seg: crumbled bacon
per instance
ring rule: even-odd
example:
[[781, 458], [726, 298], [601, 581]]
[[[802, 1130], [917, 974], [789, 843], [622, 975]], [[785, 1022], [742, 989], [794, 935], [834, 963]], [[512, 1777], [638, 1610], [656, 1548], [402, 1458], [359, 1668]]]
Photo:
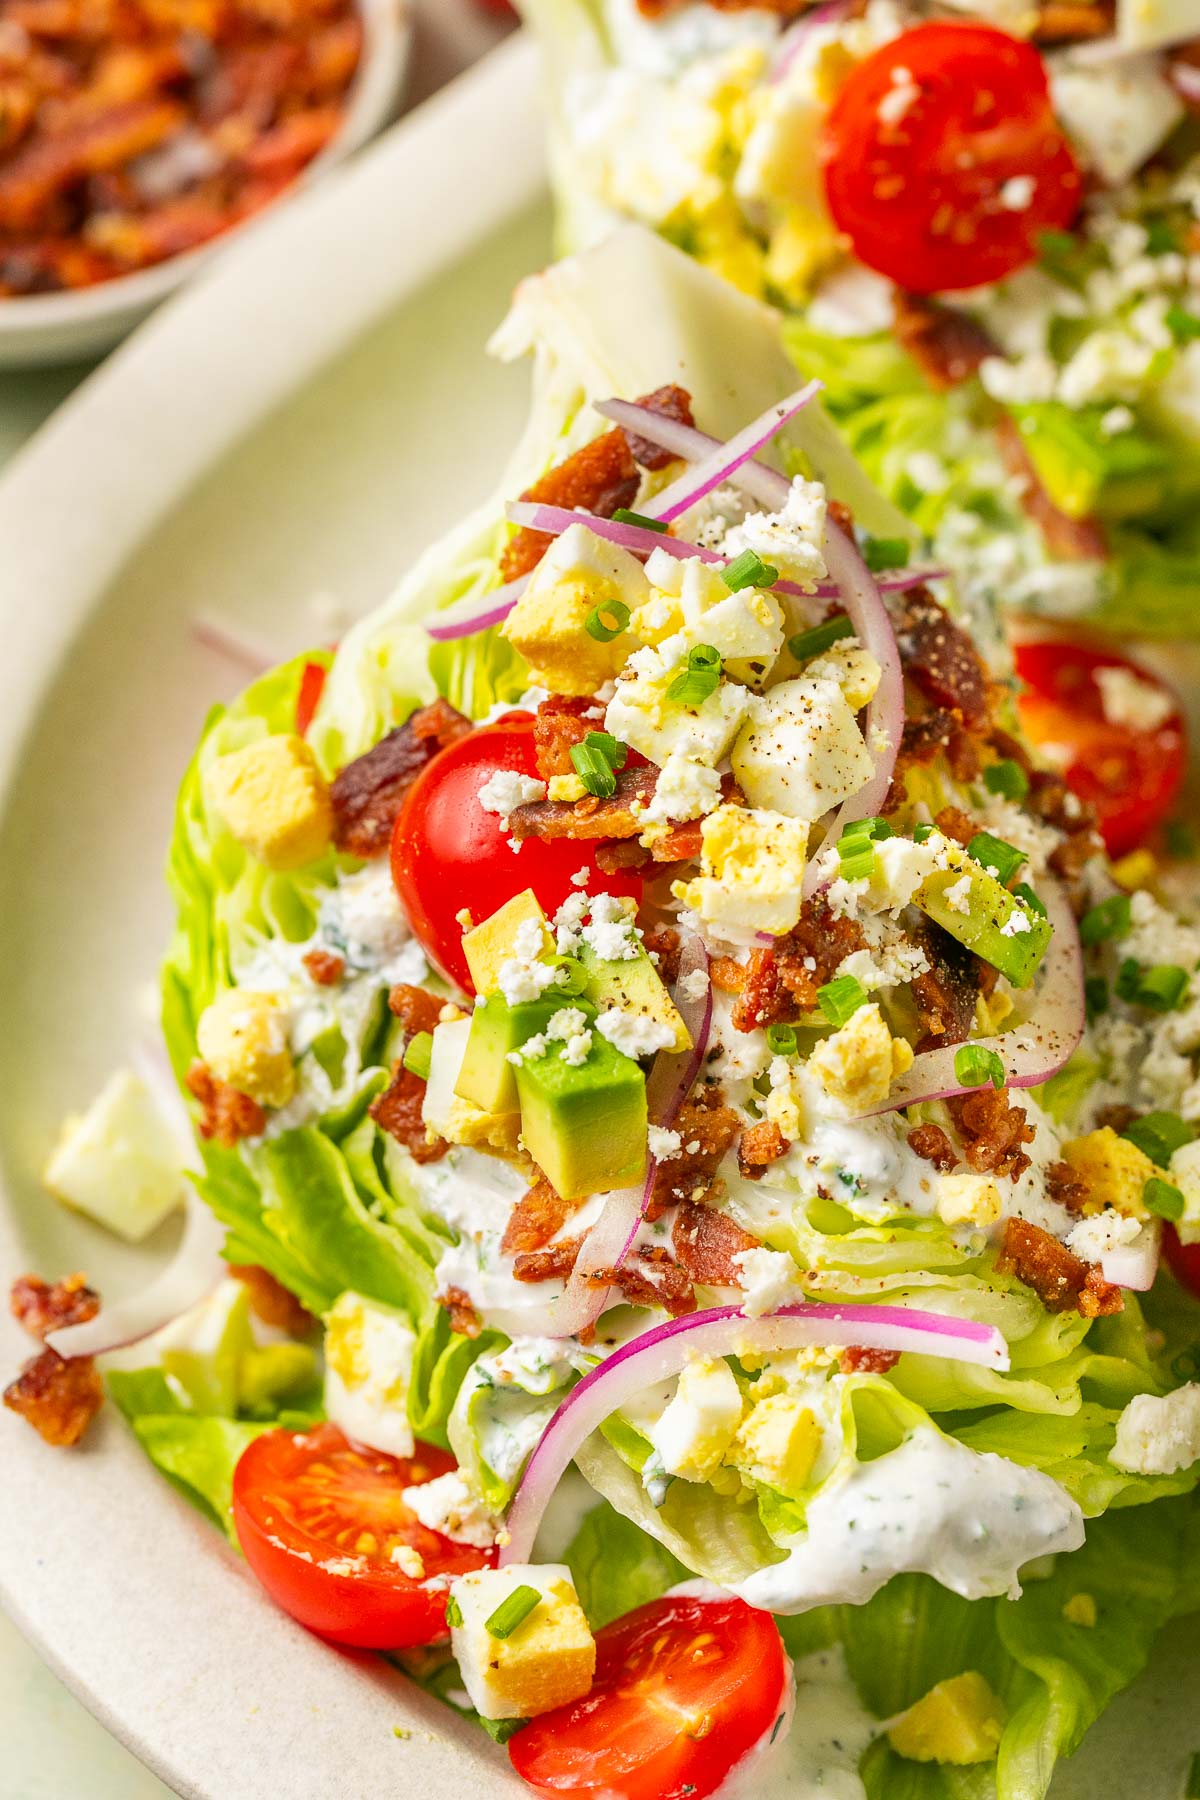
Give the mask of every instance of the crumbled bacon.
[[1006, 1222], [1002, 1249], [996, 1265], [999, 1272], [1015, 1274], [1018, 1280], [1035, 1291], [1049, 1312], [1076, 1310], [1089, 1318], [1122, 1311], [1124, 1302], [1120, 1288], [1105, 1282], [1099, 1268], [1075, 1256], [1064, 1244], [1043, 1229], [1014, 1216]]
[[754, 1180], [760, 1179], [769, 1165], [787, 1154], [788, 1142], [775, 1122], [764, 1120], [747, 1129], [742, 1135], [738, 1148], [739, 1169], [743, 1177]]
[[426, 764], [442, 749], [464, 737], [472, 728], [471, 721], [441, 698], [419, 710], [367, 752], [343, 767], [332, 783], [330, 793], [334, 816], [334, 842], [340, 851], [369, 860], [387, 851], [398, 811], [409, 788]]
[[589, 795], [577, 803], [538, 801], [517, 807], [510, 816], [510, 830], [519, 841], [532, 836], [548, 841], [567, 838], [580, 839], [620, 839], [636, 837], [643, 828], [643, 813], [653, 795], [659, 771], [649, 764], [636, 767], [627, 766], [616, 775], [616, 792], [604, 800]]
[[570, 1239], [560, 1240], [543, 1249], [531, 1252], [520, 1253], [514, 1258], [513, 1276], [522, 1282], [535, 1283], [554, 1278], [566, 1278], [573, 1270], [584, 1241], [584, 1235]]
[[743, 1230], [729, 1214], [704, 1204], [686, 1200], [680, 1204], [672, 1226], [672, 1244], [679, 1264], [694, 1282], [707, 1286], [736, 1286], [742, 1283], [742, 1270], [734, 1257], [761, 1247], [759, 1241]]
[[1030, 1166], [1030, 1159], [1021, 1146], [1033, 1141], [1036, 1128], [1028, 1124], [1024, 1108], [1010, 1104], [1007, 1089], [996, 1090], [989, 1085], [946, 1102], [963, 1142], [963, 1152], [966, 1162], [975, 1172], [1018, 1177]]
[[674, 1126], [682, 1141], [679, 1155], [658, 1164], [652, 1194], [646, 1210], [646, 1220], [651, 1223], [672, 1205], [688, 1199], [699, 1201], [712, 1191], [718, 1166], [740, 1134], [742, 1127], [738, 1114], [724, 1104], [720, 1089], [714, 1085], [697, 1088], [684, 1101]]
[[976, 823], [962, 808], [948, 804], [937, 813], [935, 821], [938, 830], [948, 837], [965, 847], [970, 843], [977, 833]]
[[[639, 403], [663, 419], [690, 427], [695, 425], [689, 392], [676, 385], [666, 385], [643, 397]], [[670, 465], [675, 459], [671, 452], [631, 431], [625, 430], [625, 437], [635, 461], [643, 468], [650, 471], [660, 471]]]
[[816, 1006], [818, 988], [828, 982], [841, 961], [866, 943], [862, 928], [856, 921], [834, 914], [823, 896], [817, 894], [804, 901], [796, 928], [773, 947], [753, 950], [745, 969], [745, 983], [731, 1015], [736, 1030], [747, 1031], [774, 1023], [793, 1021]]
[[1108, 554], [1107, 538], [1102, 523], [1094, 517], [1075, 518], [1065, 512], [1054, 502], [1039, 476], [1016, 421], [1008, 413], [1001, 413], [994, 423], [1002, 459], [1017, 488], [1022, 510], [1039, 530], [1052, 554], [1068, 560], [1103, 560]]
[[99, 1294], [88, 1285], [84, 1274], [76, 1272], [51, 1285], [38, 1275], [28, 1274], [18, 1277], [10, 1289], [10, 1308], [14, 1317], [31, 1336], [43, 1341], [50, 1332], [89, 1321], [99, 1313], [101, 1303]]
[[1110, 5], [1078, 3], [1073, 0], [1050, 0], [1037, 9], [1036, 21], [1030, 35], [1037, 44], [1065, 44], [1083, 42], [1109, 36], [1113, 29], [1113, 12]]
[[923, 1034], [916, 1047], [918, 1052], [964, 1041], [969, 1035], [975, 1020], [977, 999], [981, 989], [981, 960], [930, 920], [914, 930], [914, 938], [930, 966], [912, 980], [911, 992]]
[[709, 973], [712, 986], [719, 991], [732, 994], [741, 994], [746, 988], [749, 977], [748, 967], [729, 956], [720, 955], [710, 958]]
[[695, 1309], [696, 1299], [691, 1279], [663, 1246], [645, 1244], [636, 1251], [634, 1260], [617, 1269], [598, 1270], [588, 1276], [588, 1285], [594, 1287], [617, 1286], [627, 1302], [633, 1305], [663, 1308], [675, 1318]]
[[474, 1339], [480, 1335], [482, 1328], [481, 1320], [468, 1294], [460, 1288], [450, 1287], [437, 1297], [440, 1305], [448, 1312], [452, 1331], [461, 1336]]
[[908, 719], [904, 725], [896, 775], [889, 791], [888, 808], [892, 809], [904, 799], [903, 771], [906, 766], [930, 764], [940, 754], [945, 756], [952, 774], [959, 782], [968, 783], [977, 778], [981, 764], [978, 738], [966, 730], [957, 711], [936, 708], [923, 715]]
[[241, 1139], [260, 1137], [266, 1128], [266, 1113], [258, 1102], [217, 1077], [205, 1062], [196, 1058], [190, 1065], [185, 1078], [187, 1088], [202, 1108], [198, 1128], [201, 1138], [213, 1140], [225, 1148], [233, 1148]]
[[554, 776], [569, 775], [575, 772], [570, 753], [572, 747], [583, 742], [588, 733], [602, 725], [602, 720], [585, 718], [585, 713], [595, 710], [596, 703], [591, 696], [575, 697], [552, 694], [539, 705], [534, 721], [533, 734], [538, 775], [547, 782]]
[[576, 1203], [563, 1200], [548, 1180], [542, 1176], [514, 1205], [501, 1241], [501, 1252], [512, 1255], [525, 1254], [543, 1249], [560, 1229], [576, 1207]]
[[422, 1032], [433, 1033], [446, 1006], [445, 999], [413, 984], [399, 983], [390, 988], [388, 999], [389, 1009], [401, 1022], [407, 1032], [414, 1035]]
[[421, 1114], [427, 1085], [416, 1074], [406, 1069], [400, 1060], [393, 1065], [391, 1082], [369, 1107], [369, 1114], [378, 1125], [407, 1149], [418, 1164], [434, 1163], [447, 1155], [450, 1145], [440, 1138], [429, 1141]]
[[1099, 1129], [1107, 1126], [1119, 1135], [1123, 1134], [1130, 1124], [1140, 1116], [1136, 1108], [1124, 1103], [1113, 1103], [1104, 1106], [1097, 1111], [1094, 1128]]
[[594, 853], [597, 867], [605, 873], [612, 874], [625, 869], [642, 868], [654, 860], [651, 851], [635, 839], [626, 839], [621, 841], [601, 842]]
[[661, 979], [668, 985], [673, 985], [679, 974], [682, 946], [679, 932], [672, 927], [662, 926], [652, 926], [646, 928], [643, 934], [643, 947], [647, 954], [657, 958], [657, 971]]
[[896, 1351], [855, 1345], [844, 1347], [839, 1354], [839, 1363], [843, 1374], [864, 1373], [885, 1374], [899, 1362], [900, 1353]]
[[229, 1274], [247, 1288], [250, 1308], [261, 1321], [295, 1338], [304, 1338], [316, 1329], [318, 1322], [289, 1290], [266, 1270], [257, 1265], [228, 1264]]
[[916, 1155], [931, 1163], [940, 1173], [948, 1172], [954, 1168], [958, 1160], [957, 1154], [946, 1132], [936, 1124], [928, 1123], [913, 1128], [907, 1135], [907, 1143]]
[[898, 291], [894, 302], [894, 328], [898, 341], [918, 365], [932, 388], [944, 390], [958, 385], [976, 373], [984, 359], [999, 352], [999, 347], [987, 332], [969, 315], [926, 296]]
[[315, 984], [323, 986], [335, 986], [341, 981], [345, 966], [345, 960], [341, 955], [321, 949], [315, 948], [305, 953], [301, 960], [310, 978]]
[[934, 707], [956, 710], [968, 730], [983, 727], [989, 723], [989, 680], [970, 636], [948, 615], [926, 588], [918, 586], [906, 592], [896, 618], [896, 637], [905, 674]]
[[[708, 0], [714, 9], [720, 12], [735, 13], [748, 10], [754, 10], [773, 13], [784, 19], [790, 19], [806, 9], [812, 0]], [[687, 0], [637, 0], [638, 10], [647, 18], [658, 19], [687, 4]]]
[[50, 1445], [71, 1446], [78, 1442], [103, 1403], [103, 1383], [91, 1357], [62, 1358], [49, 1348], [25, 1363], [16, 1379], [3, 1392], [4, 1405], [26, 1419]]
[[651, 854], [654, 861], [660, 863], [679, 863], [699, 860], [702, 849], [702, 829], [700, 820], [671, 826], [663, 833], [655, 837], [651, 847]]
[[1103, 848], [1096, 827], [1096, 814], [1090, 803], [1078, 799], [1059, 775], [1045, 770], [1033, 770], [1030, 775], [1030, 788], [1027, 804], [1031, 812], [1064, 834], [1064, 841], [1050, 854], [1050, 864], [1056, 873], [1069, 880], [1079, 873], [1088, 860]]
[[1045, 1177], [1047, 1194], [1053, 1200], [1074, 1212], [1082, 1212], [1088, 1196], [1088, 1184], [1070, 1164], [1064, 1161], [1056, 1161], [1046, 1166]]
[[[575, 452], [520, 494], [522, 502], [585, 510], [597, 517], [610, 518], [617, 509], [631, 507], [640, 487], [640, 475], [623, 431], [614, 428]], [[521, 526], [504, 547], [499, 569], [505, 582], [516, 580], [534, 569], [552, 542], [550, 535]]]

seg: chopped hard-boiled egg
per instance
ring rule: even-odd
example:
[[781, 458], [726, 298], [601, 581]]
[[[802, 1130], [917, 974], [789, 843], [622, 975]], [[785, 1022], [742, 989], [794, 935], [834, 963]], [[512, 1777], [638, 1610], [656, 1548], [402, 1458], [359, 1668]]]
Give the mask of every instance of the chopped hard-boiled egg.
[[675, 1394], [650, 1432], [651, 1440], [666, 1473], [699, 1483], [707, 1480], [721, 1464], [737, 1433], [743, 1410], [743, 1397], [728, 1364], [719, 1359], [699, 1358], [686, 1364], [680, 1375]]
[[869, 703], [878, 689], [882, 674], [880, 663], [855, 637], [837, 641], [806, 665], [805, 673], [809, 678], [836, 680], [851, 708], [855, 713]]
[[[563, 695], [589, 695], [619, 672], [634, 645], [629, 633], [621, 630], [606, 640], [606, 631], [625, 615], [623, 611], [604, 619], [604, 607], [615, 602], [633, 611], [649, 597], [649, 587], [642, 566], [628, 551], [601, 539], [584, 525], [572, 525], [555, 540], [533, 571], [525, 589], [503, 625], [502, 632], [529, 664], [533, 681]], [[587, 622], [599, 606], [602, 629], [597, 636], [588, 631]]]
[[205, 777], [206, 794], [234, 838], [256, 859], [275, 871], [293, 870], [317, 860], [329, 847], [332, 831], [332, 809], [327, 784], [309, 744], [297, 735], [282, 734], [266, 737], [216, 759]]
[[770, 1395], [754, 1404], [740, 1425], [726, 1459], [739, 1470], [789, 1496], [798, 1497], [808, 1480], [821, 1447], [822, 1429], [812, 1410], [796, 1397], [784, 1393]]
[[669, 661], [685, 660], [688, 652], [699, 645], [710, 645], [719, 653], [727, 673], [738, 681], [759, 683], [783, 648], [784, 634], [782, 606], [773, 595], [750, 587], [731, 592], [719, 570], [696, 559], [682, 560], [656, 550], [645, 569], [651, 584], [651, 598], [631, 619], [631, 630], [646, 643], [659, 648]]
[[1118, 1420], [1115, 1444], [1108, 1456], [1115, 1466], [1136, 1473], [1169, 1475], [1190, 1467], [1200, 1459], [1200, 1382], [1191, 1382], [1163, 1396], [1145, 1393], [1137, 1395], [1127, 1404]]
[[750, 698], [748, 719], [732, 748], [734, 773], [751, 804], [801, 819], [815, 820], [859, 790], [872, 775], [874, 766], [843, 688], [836, 679], [804, 676], [783, 682], [764, 695]]
[[144, 1084], [128, 1070], [114, 1075], [84, 1113], [67, 1118], [44, 1172], [45, 1185], [61, 1200], [131, 1242], [141, 1241], [183, 1201], [183, 1159], [174, 1138]]
[[701, 829], [701, 875], [689, 882], [674, 882], [672, 892], [695, 910], [716, 935], [736, 942], [763, 930], [779, 936], [794, 928], [799, 917], [802, 881], [809, 828], [803, 820], [767, 810], [724, 804], [705, 817]]
[[501, 1569], [485, 1568], [461, 1576], [451, 1587], [451, 1646], [472, 1704], [483, 1718], [494, 1720], [536, 1717], [584, 1696], [590, 1689], [595, 1672], [596, 1644], [577, 1596], [569, 1569], [561, 1564], [511, 1564]]
[[1200, 1139], [1177, 1148], [1172, 1157], [1170, 1167], [1170, 1179], [1184, 1195], [1184, 1210], [1182, 1218], [1174, 1224], [1182, 1241], [1189, 1244], [1200, 1242]]
[[995, 1182], [985, 1175], [965, 1171], [938, 1175], [935, 1184], [935, 1204], [938, 1215], [945, 1223], [952, 1225], [969, 1225], [987, 1229], [1002, 1216], [1003, 1200]]
[[289, 1012], [275, 994], [233, 987], [220, 993], [203, 1013], [196, 1028], [199, 1053], [217, 1078], [265, 1106], [277, 1108], [286, 1105], [295, 1092], [296, 1072], [289, 1044]]
[[808, 1060], [808, 1068], [818, 1078], [827, 1093], [853, 1113], [886, 1100], [893, 1081], [911, 1066], [914, 1054], [904, 1039], [894, 1039], [876, 1003], [861, 1005], [844, 1026], [815, 1047]]
[[939, 1683], [889, 1726], [887, 1737], [894, 1751], [908, 1760], [964, 1766], [988, 1762], [995, 1757], [1004, 1729], [1006, 1714], [1002, 1703], [980, 1673], [970, 1670]]
[[328, 1418], [356, 1442], [396, 1456], [412, 1456], [415, 1439], [406, 1413], [416, 1336], [404, 1313], [351, 1291], [342, 1293], [325, 1319], [325, 1408]]
[[1089, 1215], [1109, 1206], [1130, 1217], [1145, 1218], [1149, 1216], [1143, 1200], [1143, 1191], [1148, 1180], [1159, 1173], [1152, 1161], [1137, 1145], [1119, 1135], [1108, 1125], [1069, 1141], [1063, 1146], [1062, 1157], [1086, 1185], [1087, 1193], [1082, 1210]]
[[661, 767], [673, 753], [714, 767], [728, 751], [745, 713], [750, 697], [748, 690], [737, 682], [723, 681], [703, 700], [694, 705], [669, 697], [669, 689], [686, 668], [686, 659], [671, 661], [649, 646], [633, 654], [606, 710], [605, 729]]
[[1053, 60], [1051, 90], [1055, 112], [1078, 148], [1085, 163], [1108, 185], [1127, 182], [1162, 144], [1186, 112], [1178, 92], [1167, 79], [1160, 58], [1152, 54], [1115, 59], [1110, 63], [1084, 61], [1067, 52]]

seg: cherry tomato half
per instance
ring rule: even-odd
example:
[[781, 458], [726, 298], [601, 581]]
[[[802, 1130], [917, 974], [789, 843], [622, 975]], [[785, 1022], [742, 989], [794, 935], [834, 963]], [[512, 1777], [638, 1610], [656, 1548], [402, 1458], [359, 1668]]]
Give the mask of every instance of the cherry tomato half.
[[515, 853], [500, 818], [479, 806], [478, 792], [490, 775], [502, 770], [538, 776], [531, 715], [515, 714], [495, 724], [478, 728], [437, 755], [410, 788], [396, 823], [391, 846], [392, 878], [413, 930], [431, 960], [448, 977], [469, 992], [472, 986], [461, 945], [462, 928], [456, 917], [464, 907], [478, 923], [523, 889], [531, 888], [548, 916], [574, 891], [571, 877], [582, 869], [588, 871], [590, 891], [641, 897], [641, 880], [633, 873], [604, 874], [595, 865], [595, 845], [579, 839], [548, 841], [528, 838]]
[[590, 1800], [679, 1800], [680, 1795], [701, 1799], [716, 1792], [736, 1762], [772, 1731], [785, 1706], [791, 1670], [772, 1617], [734, 1597], [714, 1599], [677, 1595], [650, 1602], [597, 1632], [597, 1667], [593, 1687], [585, 1698], [534, 1719], [509, 1741], [510, 1760], [517, 1773], [541, 1794]]
[[1053, 114], [1045, 66], [1037, 49], [991, 26], [939, 21], [909, 29], [866, 58], [847, 78], [828, 115], [820, 146], [827, 200], [834, 219], [861, 261], [909, 290], [928, 292], [969, 288], [1000, 279], [1033, 260], [1042, 231], [1070, 226], [1081, 202], [1081, 170]]
[[[337, 1426], [325, 1423], [301, 1434], [277, 1428], [263, 1433], [248, 1446], [236, 1466], [233, 1484], [233, 1516], [239, 1542], [253, 1572], [279, 1606], [306, 1627], [334, 1643], [366, 1649], [396, 1649], [426, 1644], [445, 1637], [446, 1587], [428, 1588], [421, 1583], [442, 1573], [456, 1576], [491, 1562], [494, 1554], [456, 1543], [422, 1525], [401, 1500], [402, 1488], [424, 1483], [455, 1468], [454, 1459], [438, 1449], [419, 1443], [413, 1458], [401, 1459], [351, 1444]], [[425, 1576], [407, 1575], [390, 1556], [401, 1545], [418, 1552]]]
[[[1034, 744], [1053, 747], [1063, 762], [1062, 774], [1073, 791], [1095, 808], [1108, 853], [1119, 858], [1145, 840], [1169, 813], [1184, 777], [1187, 753], [1185, 724], [1175, 695], [1156, 675], [1117, 654], [1055, 639], [1018, 644], [1015, 654], [1016, 670], [1026, 688], [1017, 701], [1022, 725]], [[1168, 708], [1159, 722], [1146, 728], [1108, 718], [1099, 672], [1117, 669], [1146, 688], [1148, 699]]]
[[1200, 1300], [1200, 1243], [1183, 1245], [1174, 1226], [1167, 1224], [1164, 1228], [1163, 1248], [1170, 1268], [1177, 1281]]
[[327, 670], [324, 664], [310, 661], [304, 664], [297, 696], [295, 726], [296, 734], [302, 737], [306, 736], [321, 699], [327, 679]]

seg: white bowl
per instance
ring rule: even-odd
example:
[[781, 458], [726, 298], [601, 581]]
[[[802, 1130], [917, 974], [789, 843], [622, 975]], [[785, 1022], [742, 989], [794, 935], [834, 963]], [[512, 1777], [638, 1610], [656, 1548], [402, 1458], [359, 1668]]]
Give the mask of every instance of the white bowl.
[[388, 123], [397, 106], [407, 68], [412, 32], [409, 0], [357, 0], [365, 28], [362, 56], [349, 92], [345, 120], [332, 141], [309, 163], [287, 192], [260, 213], [205, 244], [135, 273], [74, 291], [17, 298], [0, 298], [0, 368], [49, 365], [95, 356], [112, 347], [193, 274], [202, 263], [256, 225], [331, 167], [358, 149]]

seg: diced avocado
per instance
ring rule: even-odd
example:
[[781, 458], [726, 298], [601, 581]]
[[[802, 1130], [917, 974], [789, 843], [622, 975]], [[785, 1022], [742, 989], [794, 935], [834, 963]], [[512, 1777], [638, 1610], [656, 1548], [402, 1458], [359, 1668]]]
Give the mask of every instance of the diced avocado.
[[627, 959], [609, 960], [599, 958], [586, 940], [580, 947], [578, 955], [586, 976], [584, 995], [601, 1008], [615, 1006], [622, 1010], [641, 1014], [670, 1027], [676, 1034], [670, 1049], [681, 1052], [691, 1047], [692, 1041], [685, 1024], [666, 987], [645, 950], [639, 944], [635, 955]]
[[[915, 897], [918, 905], [955, 939], [998, 970], [1019, 988], [1030, 985], [1052, 935], [1051, 922], [1022, 904], [982, 868], [966, 859], [962, 866], [933, 872], [921, 885]], [[966, 878], [970, 886], [957, 905], [948, 902], [948, 891], [956, 888]], [[1014, 917], [1026, 921], [1028, 928], [1006, 934], [1004, 929]]]
[[500, 994], [491, 994], [477, 1004], [471, 1019], [466, 1050], [453, 1090], [458, 1097], [489, 1113], [517, 1112], [518, 1101], [514, 1066], [507, 1061], [508, 1055], [544, 1029], [550, 1018], [566, 1003], [560, 995], [509, 1006]]
[[906, 1711], [886, 1733], [893, 1749], [904, 1758], [920, 1762], [936, 1762], [958, 1766], [972, 1765], [990, 1761], [996, 1756], [1005, 1725], [1005, 1708], [978, 1671], [968, 1671], [938, 1684]]
[[479, 925], [464, 934], [462, 942], [465, 956], [476, 993], [486, 995], [498, 991], [500, 969], [503, 963], [516, 955], [518, 950], [517, 938], [521, 927], [532, 922], [540, 936], [540, 956], [554, 955], [554, 944], [542, 909], [531, 888], [516, 895]]
[[493, 1114], [456, 1094], [456, 1085], [466, 1053], [472, 1020], [464, 1018], [438, 1024], [432, 1035], [430, 1067], [422, 1109], [422, 1118], [431, 1131], [451, 1143], [508, 1152], [516, 1151], [520, 1124], [517, 1110]]
[[577, 1065], [566, 1062], [555, 1044], [540, 1058], [525, 1060], [516, 1070], [523, 1144], [561, 1197], [570, 1200], [631, 1185], [643, 1178], [647, 1151], [647, 1113], [645, 1080], [636, 1062], [615, 1049], [599, 1032], [593, 1032], [587, 1058]]

